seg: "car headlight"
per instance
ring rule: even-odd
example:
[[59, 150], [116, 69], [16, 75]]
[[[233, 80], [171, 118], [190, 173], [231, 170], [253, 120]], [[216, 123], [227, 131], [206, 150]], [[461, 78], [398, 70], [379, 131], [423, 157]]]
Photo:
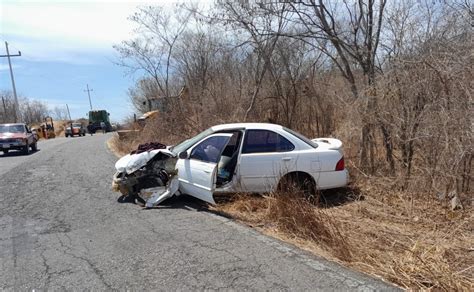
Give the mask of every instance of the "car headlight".
[[25, 141], [23, 138], [17, 138], [16, 141], [17, 142], [21, 143]]

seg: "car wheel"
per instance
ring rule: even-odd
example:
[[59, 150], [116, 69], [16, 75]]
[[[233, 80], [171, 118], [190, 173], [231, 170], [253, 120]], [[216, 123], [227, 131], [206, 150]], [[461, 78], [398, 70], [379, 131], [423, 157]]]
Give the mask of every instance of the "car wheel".
[[316, 204], [319, 200], [319, 195], [317, 194], [316, 185], [312, 177], [306, 173], [294, 172], [295, 173], [290, 173], [282, 177], [278, 185], [278, 191], [285, 193], [298, 194], [302, 195]]
[[22, 149], [23, 154], [28, 155], [30, 152], [30, 146], [27, 142], [27, 145], [23, 147], [23, 151]]
[[31, 150], [34, 152], [38, 151], [37, 150], [37, 142], [36, 142], [31, 146]]

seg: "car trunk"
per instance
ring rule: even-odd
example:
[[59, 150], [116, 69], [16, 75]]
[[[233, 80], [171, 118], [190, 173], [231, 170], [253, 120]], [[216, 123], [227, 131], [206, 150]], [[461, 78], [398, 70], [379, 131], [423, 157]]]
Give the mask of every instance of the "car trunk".
[[342, 141], [339, 140], [334, 138], [315, 138], [317, 139], [313, 139], [310, 141], [314, 142], [320, 147], [324, 149], [332, 150], [336, 150], [342, 153], [342, 148], [343, 144]]

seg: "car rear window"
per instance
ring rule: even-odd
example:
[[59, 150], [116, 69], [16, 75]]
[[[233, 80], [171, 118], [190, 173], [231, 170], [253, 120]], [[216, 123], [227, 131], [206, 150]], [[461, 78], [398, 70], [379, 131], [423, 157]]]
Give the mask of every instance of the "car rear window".
[[242, 153], [257, 153], [280, 152], [285, 152], [292, 151], [295, 147], [291, 142], [284, 137], [272, 131], [266, 130], [247, 130], [246, 133], [243, 146]]
[[289, 133], [301, 140], [313, 148], [317, 148], [318, 147], [317, 143], [314, 142], [310, 140], [310, 139], [303, 135], [297, 132], [287, 128], [283, 127], [284, 130]]

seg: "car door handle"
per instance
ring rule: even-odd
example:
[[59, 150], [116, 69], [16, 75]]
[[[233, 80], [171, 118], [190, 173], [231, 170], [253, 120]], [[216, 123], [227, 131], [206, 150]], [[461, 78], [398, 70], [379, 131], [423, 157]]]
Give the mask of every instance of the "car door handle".
[[292, 160], [292, 157], [283, 157], [282, 160], [284, 161], [288, 161]]
[[209, 170], [202, 170], [206, 173], [211, 173], [211, 171]]

